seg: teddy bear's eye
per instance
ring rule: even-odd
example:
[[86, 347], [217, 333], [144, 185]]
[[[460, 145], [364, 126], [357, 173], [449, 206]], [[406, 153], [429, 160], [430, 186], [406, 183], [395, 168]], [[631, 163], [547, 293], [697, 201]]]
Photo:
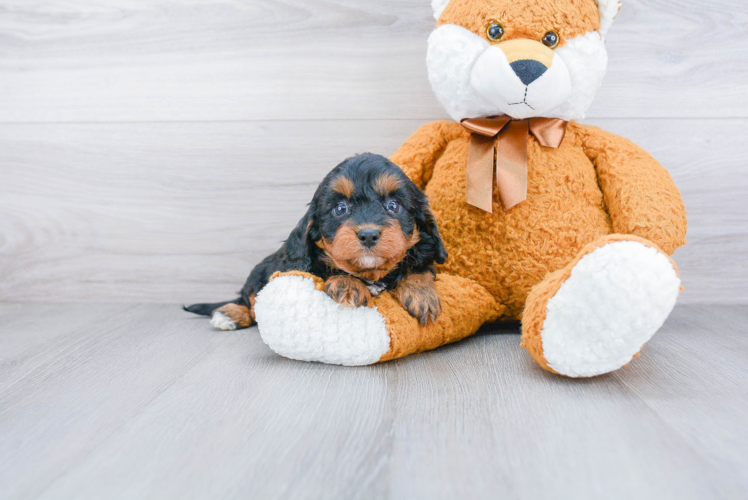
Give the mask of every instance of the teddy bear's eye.
[[541, 41], [543, 44], [552, 49], [556, 48], [560, 42], [560, 38], [558, 34], [554, 31], [548, 31], [543, 37]]
[[490, 21], [487, 28], [487, 35], [490, 40], [494, 41], [498, 41], [502, 39], [504, 35], [504, 29], [502, 25], [496, 21]]

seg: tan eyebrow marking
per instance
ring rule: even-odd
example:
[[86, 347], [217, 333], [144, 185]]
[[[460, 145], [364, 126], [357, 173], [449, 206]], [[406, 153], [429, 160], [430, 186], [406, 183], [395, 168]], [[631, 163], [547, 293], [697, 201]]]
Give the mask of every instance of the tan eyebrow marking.
[[339, 193], [348, 198], [352, 198], [355, 192], [355, 187], [353, 183], [350, 179], [343, 175], [341, 175], [331, 182], [331, 189], [335, 192]]
[[377, 193], [383, 196], [386, 196], [392, 192], [402, 187], [401, 181], [398, 177], [390, 173], [386, 173], [379, 176], [379, 178], [375, 181], [374, 188]]

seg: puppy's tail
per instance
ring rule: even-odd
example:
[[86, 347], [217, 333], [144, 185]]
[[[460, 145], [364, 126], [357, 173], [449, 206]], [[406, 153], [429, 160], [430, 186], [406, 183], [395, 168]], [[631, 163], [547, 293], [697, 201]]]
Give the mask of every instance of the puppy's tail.
[[242, 299], [236, 299], [236, 300], [224, 302], [209, 304], [197, 304], [189, 306], [182, 306], [185, 311], [199, 315], [206, 316], [210, 317], [215, 310], [228, 304], [234, 303], [235, 304], [240, 304]]

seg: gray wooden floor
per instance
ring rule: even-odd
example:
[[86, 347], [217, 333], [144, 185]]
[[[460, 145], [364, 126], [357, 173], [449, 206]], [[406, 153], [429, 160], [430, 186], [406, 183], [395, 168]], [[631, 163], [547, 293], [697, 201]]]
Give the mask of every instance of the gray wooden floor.
[[529, 498], [682, 499], [743, 498], [748, 490], [748, 335], [748, 306], [681, 306], [635, 363], [615, 374], [592, 380], [575, 381], [550, 375], [535, 367], [519, 346], [516, 332], [492, 330], [454, 346], [384, 365], [365, 368], [345, 368], [289, 361], [273, 354], [262, 342], [256, 330], [218, 334], [203, 319], [190, 317], [172, 305], [43, 305], [0, 304], [0, 495], [3, 499], [222, 498], [430, 499], [447, 498]]
[[356, 369], [298, 363], [279, 358], [265, 347], [256, 331], [221, 334], [165, 302], [215, 300], [232, 296], [253, 265], [278, 246], [302, 215], [320, 179], [343, 158], [364, 150], [390, 155], [420, 125], [446, 116], [430, 90], [425, 66], [426, 40], [434, 26], [429, 0], [225, 0], [206, 2], [191, 0], [0, 0], [0, 499], [243, 499], [304, 498], [345, 499], [672, 499], [748, 497], [748, 307], [695, 303], [748, 304], [748, 226], [745, 128], [748, 123], [748, 3], [744, 0], [627, 0], [608, 38], [610, 69], [587, 121], [629, 138], [652, 152], [673, 174], [689, 211], [689, 244], [675, 254], [686, 286], [679, 310], [638, 360], [618, 373], [588, 382], [554, 377], [533, 366], [514, 334], [485, 334], [444, 349], [381, 366]]

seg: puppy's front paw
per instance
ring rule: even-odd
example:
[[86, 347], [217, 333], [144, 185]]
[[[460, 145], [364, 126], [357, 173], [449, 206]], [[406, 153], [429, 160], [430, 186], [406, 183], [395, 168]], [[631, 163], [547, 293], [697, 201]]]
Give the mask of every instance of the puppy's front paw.
[[435, 287], [433, 273], [411, 274], [401, 281], [395, 290], [395, 296], [410, 315], [417, 319], [422, 326], [435, 321], [441, 313], [441, 302]]
[[325, 289], [328, 296], [344, 307], [355, 307], [368, 306], [371, 299], [371, 293], [362, 281], [349, 275], [342, 275], [340, 276], [334, 276], [328, 279], [325, 284]]

